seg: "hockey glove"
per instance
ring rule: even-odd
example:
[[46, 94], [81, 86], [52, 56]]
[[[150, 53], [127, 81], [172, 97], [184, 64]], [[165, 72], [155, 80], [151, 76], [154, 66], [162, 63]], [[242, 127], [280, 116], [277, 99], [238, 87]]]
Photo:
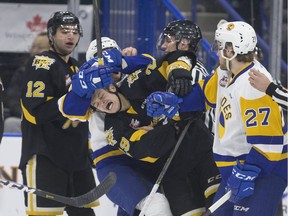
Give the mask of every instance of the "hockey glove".
[[181, 97], [183, 97], [192, 91], [192, 77], [191, 72], [184, 69], [175, 69], [169, 74], [168, 79], [168, 89], [178, 96]]
[[83, 69], [81, 66], [79, 72], [72, 76], [72, 89], [75, 93], [81, 97], [91, 98], [94, 91], [100, 88], [104, 88], [106, 87], [113, 82], [111, 75], [111, 74], [114, 70], [114, 69], [108, 66], [93, 66], [86, 69]]
[[[115, 48], [111, 49], [103, 51], [103, 55], [104, 65], [108, 66], [111, 68], [113, 68], [115, 73], [121, 71], [122, 59], [122, 55], [120, 51]], [[80, 70], [87, 69], [93, 66], [98, 66], [98, 57], [96, 57], [91, 59], [82, 65], [79, 69]]]
[[109, 66], [115, 70], [114, 72], [121, 72], [122, 68], [122, 55], [120, 51], [118, 49], [114, 48], [112, 49], [110, 49], [103, 51], [104, 63], [105, 65]]
[[228, 187], [227, 189], [231, 189], [232, 193], [232, 194], [229, 200], [234, 203], [246, 197], [251, 196], [254, 192], [254, 182], [255, 180], [258, 176], [261, 170], [261, 169], [256, 166], [252, 165], [245, 164], [243, 165], [238, 161], [237, 160], [237, 165], [234, 166], [232, 172], [231, 176], [228, 179], [227, 183]]
[[176, 95], [170, 92], [162, 92], [158, 91], [153, 93], [148, 96], [146, 110], [147, 108], [147, 115], [151, 116], [152, 117], [161, 117], [159, 116], [164, 115], [169, 118], [173, 118], [174, 115], [178, 112], [179, 108], [178, 104], [182, 102], [182, 98], [177, 97]]

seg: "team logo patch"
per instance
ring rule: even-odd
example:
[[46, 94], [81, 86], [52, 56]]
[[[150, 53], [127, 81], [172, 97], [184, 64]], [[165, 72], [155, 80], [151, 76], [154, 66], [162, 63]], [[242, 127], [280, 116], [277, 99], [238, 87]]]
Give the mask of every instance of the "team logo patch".
[[105, 131], [106, 137], [109, 145], [110, 145], [114, 146], [117, 142], [114, 138], [113, 131], [114, 131], [112, 127], [111, 128]]
[[221, 87], [225, 87], [227, 85], [228, 81], [228, 77], [224, 75], [221, 79], [220, 78], [219, 84]]
[[231, 23], [227, 25], [227, 30], [229, 31], [233, 30], [235, 26], [233, 25], [235, 24]]
[[140, 122], [138, 120], [134, 119], [132, 119], [129, 125], [131, 128], [135, 128], [134, 129], [139, 127], [140, 126]]
[[55, 62], [55, 59], [50, 58], [46, 56], [38, 56], [36, 55], [32, 63], [32, 65], [33, 67], [34, 65], [36, 70], [40, 68], [44, 69], [49, 70], [51, 65]]
[[131, 74], [127, 77], [127, 81], [129, 88], [130, 88], [133, 83], [137, 80], [139, 79], [139, 78], [138, 74], [141, 73], [141, 70], [137, 70], [137, 71]]

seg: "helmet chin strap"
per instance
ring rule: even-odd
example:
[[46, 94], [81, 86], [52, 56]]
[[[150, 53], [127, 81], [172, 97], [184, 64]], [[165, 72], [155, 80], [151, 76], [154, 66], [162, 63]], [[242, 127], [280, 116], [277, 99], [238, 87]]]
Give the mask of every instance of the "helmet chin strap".
[[229, 63], [230, 63], [230, 61], [234, 59], [237, 55], [237, 53], [233, 53], [235, 54], [230, 58], [229, 58], [225, 56], [224, 55], [224, 50], [223, 48], [220, 52], [222, 57], [226, 60], [226, 66], [228, 71], [231, 71]]
[[116, 92], [113, 92], [108, 89], [107, 90], [108, 92], [113, 94], [116, 95], [119, 101], [119, 108], [117, 112], [116, 113], [120, 112], [122, 108], [122, 102], [119, 94], [116, 90]]
[[117, 112], [117, 113], [121, 111], [122, 107], [122, 104], [121, 99], [118, 92], [114, 92], [114, 93], [117, 97], [119, 101], [119, 108]]

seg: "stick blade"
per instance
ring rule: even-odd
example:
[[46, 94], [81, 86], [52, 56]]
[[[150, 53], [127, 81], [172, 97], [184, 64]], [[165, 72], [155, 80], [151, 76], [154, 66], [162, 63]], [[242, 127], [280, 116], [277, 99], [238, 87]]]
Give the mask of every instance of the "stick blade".
[[103, 180], [100, 184], [87, 193], [82, 195], [76, 198], [78, 199], [74, 201], [77, 201], [75, 206], [78, 207], [82, 207], [98, 199], [108, 192], [113, 187], [117, 180], [117, 177], [115, 173], [114, 172], [110, 172]]

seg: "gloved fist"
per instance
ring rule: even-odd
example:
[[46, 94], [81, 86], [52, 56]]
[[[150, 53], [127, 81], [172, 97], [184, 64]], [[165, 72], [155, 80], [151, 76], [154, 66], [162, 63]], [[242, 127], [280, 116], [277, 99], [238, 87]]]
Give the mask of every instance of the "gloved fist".
[[161, 117], [159, 116], [164, 115], [169, 118], [173, 118], [174, 115], [178, 112], [179, 108], [178, 104], [182, 102], [182, 98], [177, 97], [176, 95], [170, 92], [162, 92], [158, 91], [153, 93], [148, 96], [147, 101], [146, 110], [147, 108], [147, 114], [152, 117]]
[[[113, 73], [114, 72], [120, 72], [122, 69], [122, 55], [120, 51], [115, 48], [107, 50], [106, 50], [102, 53], [103, 55], [104, 65], [108, 66], [114, 69]], [[91, 59], [82, 65], [79, 69], [79, 71], [82, 70], [87, 69], [93, 66], [98, 66], [98, 57], [96, 57]]]
[[246, 197], [251, 196], [254, 192], [254, 182], [255, 180], [258, 176], [261, 170], [261, 169], [256, 166], [252, 165], [245, 164], [243, 165], [238, 161], [237, 160], [237, 165], [234, 166], [232, 172], [231, 176], [229, 177], [227, 182], [228, 188], [229, 189], [230, 187], [232, 194], [229, 200], [234, 203]]
[[[72, 76], [72, 89], [75, 93], [81, 97], [91, 98], [94, 91], [100, 88], [104, 88], [108, 86], [109, 84], [113, 83], [113, 79], [112, 78], [111, 73], [114, 72], [114, 69], [108, 66], [93, 66], [86, 69], [84, 69], [81, 67], [79, 68], [83, 70], [79, 70], [76, 74]], [[92, 59], [91, 60], [87, 62], [87, 63], [91, 61]]]
[[103, 54], [104, 61], [104, 65], [108, 65], [109, 66], [115, 70], [114, 72], [121, 72], [122, 68], [122, 55], [121, 53], [118, 49], [114, 48], [112, 49], [104, 50], [102, 54]]
[[169, 75], [168, 78], [168, 89], [172, 91], [175, 94], [180, 97], [183, 97], [192, 91], [192, 76], [190, 71], [178, 69], [174, 69]]

